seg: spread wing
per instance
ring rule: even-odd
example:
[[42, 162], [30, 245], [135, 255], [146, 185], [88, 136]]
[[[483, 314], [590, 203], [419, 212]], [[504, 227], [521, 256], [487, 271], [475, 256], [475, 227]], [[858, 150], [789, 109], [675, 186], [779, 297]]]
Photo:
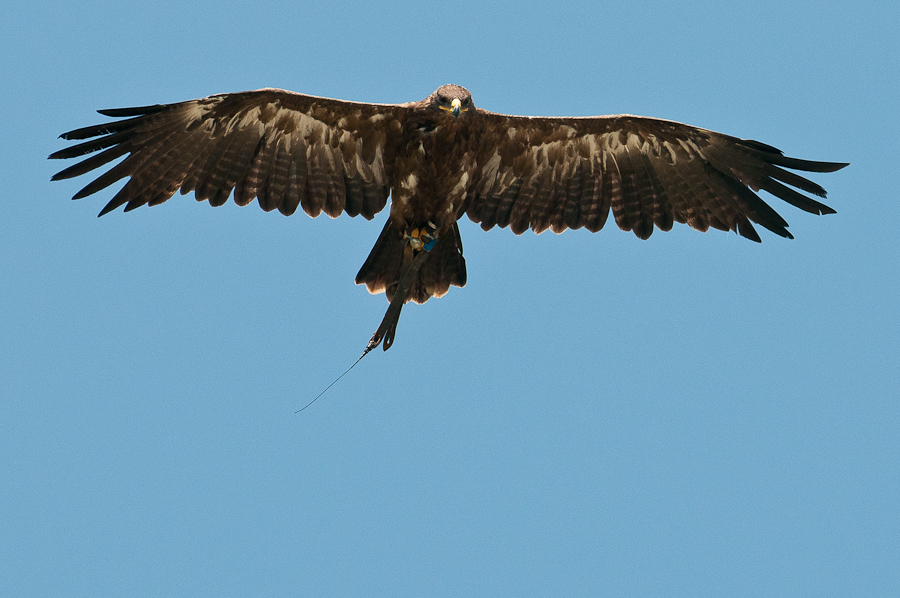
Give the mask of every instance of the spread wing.
[[602, 229], [611, 209], [617, 225], [646, 240], [655, 226], [666, 232], [678, 221], [705, 232], [709, 227], [734, 231], [755, 241], [761, 241], [751, 221], [790, 239], [787, 222], [754, 192], [764, 190], [803, 210], [817, 214], [834, 213], [832, 209], [790, 187], [825, 198], [824, 188], [784, 168], [812, 172], [833, 172], [847, 164], [809, 161], [785, 157], [779, 149], [754, 141], [744, 140], [670, 121], [625, 115], [581, 118], [515, 117], [479, 111], [485, 125], [477, 160], [478, 168], [463, 211], [485, 229], [509, 226], [517, 235], [530, 228], [539, 233], [549, 228], [558, 233], [568, 228]]
[[313, 218], [323, 212], [335, 218], [343, 211], [370, 219], [385, 206], [390, 190], [392, 153], [401, 130], [402, 106], [357, 103], [310, 96], [274, 89], [217, 95], [181, 103], [99, 111], [120, 120], [63, 133], [64, 140], [88, 140], [52, 154], [50, 158], [70, 158], [91, 154], [88, 158], [54, 175], [55, 181], [85, 174], [127, 154], [126, 158], [80, 190], [73, 199], [88, 196], [127, 176], [131, 178], [101, 212], [100, 216], [125, 204], [125, 212], [143, 205], [164, 203], [180, 188], [182, 195], [194, 190], [197, 200], [208, 200], [213, 207], [224, 204], [233, 190], [235, 203], [244, 206], [257, 197], [263, 210], [277, 209], [288, 216], [299, 206]]

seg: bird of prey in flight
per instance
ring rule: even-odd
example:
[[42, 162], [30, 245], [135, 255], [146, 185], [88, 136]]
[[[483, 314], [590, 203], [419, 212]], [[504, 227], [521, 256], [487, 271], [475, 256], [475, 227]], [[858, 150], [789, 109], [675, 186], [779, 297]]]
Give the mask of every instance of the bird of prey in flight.
[[385, 292], [391, 305], [365, 352], [382, 343], [386, 351], [393, 342], [401, 308], [408, 299], [420, 303], [467, 282], [458, 221], [464, 214], [485, 229], [508, 226], [515, 234], [583, 228], [600, 231], [611, 211], [617, 227], [647, 240], [655, 228], [668, 232], [676, 221], [701, 231], [711, 228], [733, 231], [756, 242], [761, 241], [752, 223], [788, 239], [787, 222], [756, 193], [762, 190], [809, 213], [826, 214], [835, 211], [803, 193], [825, 198], [825, 189], [793, 171], [833, 173], [847, 164], [789, 158], [772, 146], [666, 120], [628, 115], [584, 117], [531, 117], [500, 114], [477, 108], [469, 91], [458, 85], [443, 85], [422, 101], [399, 104], [372, 104], [317, 97], [276, 89], [221, 94], [179, 103], [98, 111], [116, 120], [63, 133], [62, 139], [82, 141], [52, 154], [50, 159], [88, 157], [53, 176], [54, 181], [84, 175], [128, 154], [76, 193], [73, 199], [89, 196], [126, 177], [130, 179], [102, 209], [100, 216], [124, 205], [126, 211], [167, 201], [177, 190], [220, 207], [231, 195], [241, 207], [256, 199], [264, 210], [290, 215], [300, 208], [313, 218], [324, 212], [334, 219], [342, 213], [372, 219], [392, 198], [388, 221], [355, 279], [372, 293]]

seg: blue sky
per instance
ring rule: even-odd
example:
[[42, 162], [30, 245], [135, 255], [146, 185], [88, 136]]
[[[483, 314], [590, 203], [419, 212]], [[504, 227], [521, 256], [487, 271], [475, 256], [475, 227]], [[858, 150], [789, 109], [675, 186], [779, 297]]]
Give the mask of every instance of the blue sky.
[[[0, 210], [0, 595], [135, 596], [522, 596], [895, 596], [900, 594], [900, 347], [897, 167], [900, 99], [896, 2], [644, 3], [626, 6], [591, 3], [234, 3], [227, 1], [189, 3], [22, 3], [0, 9], [0, 101], [5, 115]], [[812, 177], [827, 188], [837, 215], [815, 217], [769, 197], [797, 238], [790, 242], [761, 230], [762, 245], [719, 231], [702, 234], [682, 226], [644, 242], [609, 225], [599, 233], [514, 234], [461, 222], [469, 285], [404, 312], [393, 349], [373, 352], [307, 411], [294, 413], [358, 358], [388, 304], [352, 283], [385, 219], [281, 217], [231, 205], [215, 209], [180, 196], [159, 207], [95, 218], [113, 191], [71, 202], [85, 180], [49, 183], [63, 163], [46, 161], [63, 131], [103, 121], [94, 109], [161, 103], [267, 86], [362, 101], [399, 102], [420, 99], [449, 81], [467, 86], [481, 108], [514, 114], [584, 115], [626, 112], [672, 119], [775, 145], [794, 157], [853, 163], [838, 173]]]

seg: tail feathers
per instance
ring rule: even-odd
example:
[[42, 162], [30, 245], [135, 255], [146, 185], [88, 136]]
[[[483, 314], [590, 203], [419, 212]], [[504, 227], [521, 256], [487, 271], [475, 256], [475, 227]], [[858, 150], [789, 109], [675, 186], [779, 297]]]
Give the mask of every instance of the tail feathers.
[[[458, 227], [455, 223], [450, 231], [439, 237], [426, 260], [419, 271], [417, 279], [411, 286], [408, 298], [418, 303], [423, 303], [433, 296], [438, 297], [443, 296], [449, 289], [450, 285], [461, 287], [466, 284], [466, 270]], [[376, 243], [356, 277], [356, 284], [365, 284], [370, 293], [386, 292], [388, 301], [392, 300], [403, 272], [416, 255], [389, 218]]]

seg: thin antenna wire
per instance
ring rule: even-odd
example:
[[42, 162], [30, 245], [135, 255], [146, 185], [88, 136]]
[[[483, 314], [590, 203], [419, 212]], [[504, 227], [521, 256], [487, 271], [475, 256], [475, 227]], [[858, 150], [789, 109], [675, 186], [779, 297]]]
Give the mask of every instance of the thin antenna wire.
[[299, 413], [311, 405], [351, 370], [372, 350], [384, 342], [383, 348], [386, 352], [393, 343], [397, 325], [402, 308], [407, 299], [412, 283], [417, 276], [418, 272], [428, 255], [428, 251], [421, 251], [405, 269], [401, 277], [390, 304], [380, 325], [369, 341], [366, 348], [360, 357], [348, 369], [329, 385], [317, 396], [306, 405], [294, 413]]
[[331, 383], [320, 393], [315, 398], [302, 408], [296, 411], [295, 414], [304, 410], [314, 403], [319, 398], [351, 370], [370, 352], [373, 346], [367, 346], [367, 347], [360, 357], [343, 373], [335, 380]]

